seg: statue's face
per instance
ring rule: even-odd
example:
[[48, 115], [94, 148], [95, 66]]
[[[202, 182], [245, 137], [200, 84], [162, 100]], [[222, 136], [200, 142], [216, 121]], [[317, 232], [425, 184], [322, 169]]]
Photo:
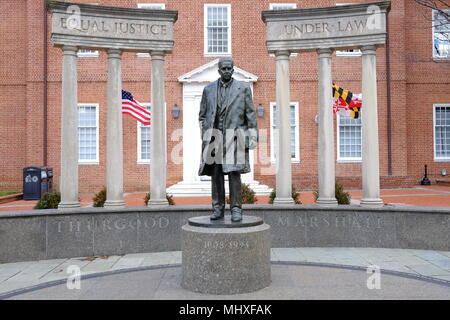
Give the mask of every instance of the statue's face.
[[219, 65], [219, 69], [218, 71], [221, 77], [222, 81], [227, 82], [230, 80], [234, 71], [233, 65], [231, 61], [224, 61]]

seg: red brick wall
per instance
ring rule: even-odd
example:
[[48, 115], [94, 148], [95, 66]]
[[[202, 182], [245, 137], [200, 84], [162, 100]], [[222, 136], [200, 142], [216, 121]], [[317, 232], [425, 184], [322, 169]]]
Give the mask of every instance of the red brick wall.
[[[436, 174], [444, 167], [450, 172], [449, 162], [433, 162], [433, 136], [432, 109], [433, 103], [450, 102], [450, 62], [431, 62], [431, 37], [430, 22], [423, 17], [424, 12], [431, 16], [431, 11], [420, 7], [411, 1], [395, 0], [389, 13], [392, 105], [391, 119], [392, 176], [388, 176], [388, 135], [386, 49], [381, 47], [377, 51], [378, 102], [381, 183], [383, 187], [408, 186], [420, 181], [425, 163], [429, 164], [430, 174]], [[0, 23], [2, 35], [0, 39], [0, 89], [8, 95], [0, 103], [1, 160], [0, 189], [21, 188], [21, 170], [24, 165], [42, 165], [43, 159], [43, 9], [43, 0], [3, 0], [0, 4]], [[231, 3], [232, 19], [232, 52], [235, 65], [258, 76], [258, 80], [254, 85], [254, 105], [261, 104], [267, 108], [263, 118], [258, 118], [260, 128], [269, 128], [269, 104], [275, 100], [275, 60], [267, 54], [265, 47], [265, 26], [261, 19], [261, 11], [269, 8], [269, 0], [248, 1], [236, 0], [217, 1], [179, 0], [96, 0], [101, 5], [136, 7], [139, 2], [166, 2], [166, 9], [178, 10], [179, 16], [175, 25], [173, 53], [166, 56], [166, 86], [168, 153], [183, 140], [171, 141], [170, 136], [173, 130], [182, 128], [182, 117], [173, 120], [170, 111], [175, 102], [183, 109], [182, 84], [177, 81], [177, 77], [218, 57], [204, 57], [203, 50], [203, 3]], [[292, 165], [293, 181], [300, 190], [317, 189], [317, 126], [314, 121], [317, 110], [317, 54], [303, 53], [291, 58], [291, 100], [299, 102], [300, 142], [300, 162]], [[80, 193], [98, 191], [106, 182], [105, 136], [106, 130], [106, 84], [107, 66], [106, 53], [102, 50], [98, 58], [78, 58], [78, 101], [100, 103], [100, 165], [79, 165]], [[48, 42], [48, 165], [55, 169], [55, 181], [58, 186], [60, 154], [61, 56], [61, 50], [51, 45], [49, 23]], [[147, 190], [149, 185], [148, 165], [137, 164], [137, 125], [131, 117], [124, 117], [124, 187], [126, 192]], [[123, 88], [132, 92], [143, 102], [150, 102], [150, 82], [151, 62], [150, 58], [139, 58], [133, 53], [123, 53]], [[333, 55], [333, 81], [355, 92], [361, 92], [361, 57], [337, 57]], [[361, 187], [361, 163], [336, 163], [336, 176], [349, 188]], [[182, 180], [182, 165], [175, 165], [168, 155], [168, 186]], [[275, 176], [263, 174], [262, 166], [255, 164], [255, 179], [274, 187]], [[333, 5], [335, 1], [300, 1], [284, 0], [283, 2], [296, 2], [298, 8]], [[81, 2], [90, 3], [95, 1], [86, 0]]]

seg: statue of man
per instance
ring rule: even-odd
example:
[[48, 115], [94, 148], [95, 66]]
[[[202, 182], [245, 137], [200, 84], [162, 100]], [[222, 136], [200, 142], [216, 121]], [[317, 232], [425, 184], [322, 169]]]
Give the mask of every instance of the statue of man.
[[231, 220], [237, 222], [242, 220], [241, 186], [241, 173], [250, 173], [249, 149], [255, 149], [257, 144], [257, 122], [252, 100], [252, 93], [249, 84], [231, 78], [234, 71], [233, 59], [226, 57], [220, 59], [218, 65], [219, 79], [209, 84], [204, 88], [200, 108], [199, 119], [202, 137], [202, 155], [199, 175], [206, 175], [211, 176], [212, 192], [212, 204], [213, 212], [210, 220], [224, 219], [225, 199], [224, 174], [229, 176]]

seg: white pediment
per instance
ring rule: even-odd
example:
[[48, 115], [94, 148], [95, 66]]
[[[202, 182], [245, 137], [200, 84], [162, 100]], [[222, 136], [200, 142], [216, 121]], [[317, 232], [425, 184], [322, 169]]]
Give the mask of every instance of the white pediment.
[[[219, 78], [218, 70], [218, 66], [219, 58], [206, 64], [194, 69], [193, 70], [178, 77], [179, 82], [188, 83], [197, 82], [195, 83], [211, 82]], [[259, 79], [256, 75], [234, 66], [234, 70], [233, 77], [237, 80], [247, 82], [255, 82]]]

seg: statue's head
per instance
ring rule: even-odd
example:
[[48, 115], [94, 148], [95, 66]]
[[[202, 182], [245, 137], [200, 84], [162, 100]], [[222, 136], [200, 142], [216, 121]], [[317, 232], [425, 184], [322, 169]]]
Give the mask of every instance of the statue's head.
[[227, 82], [230, 80], [234, 71], [234, 66], [233, 61], [231, 57], [223, 57], [219, 59], [218, 66], [218, 71], [221, 77], [222, 81]]

